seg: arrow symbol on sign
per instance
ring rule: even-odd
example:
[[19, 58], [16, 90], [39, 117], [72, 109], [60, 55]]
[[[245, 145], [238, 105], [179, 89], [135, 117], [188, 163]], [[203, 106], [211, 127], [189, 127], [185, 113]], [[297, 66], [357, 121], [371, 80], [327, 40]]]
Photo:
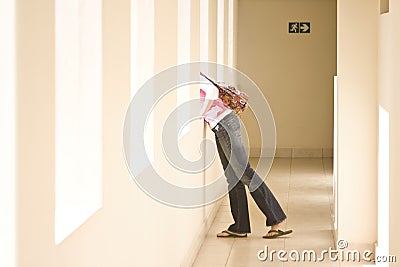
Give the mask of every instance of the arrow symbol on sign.
[[309, 26], [306, 24], [302, 24], [300, 28], [303, 32], [307, 32], [309, 30]]

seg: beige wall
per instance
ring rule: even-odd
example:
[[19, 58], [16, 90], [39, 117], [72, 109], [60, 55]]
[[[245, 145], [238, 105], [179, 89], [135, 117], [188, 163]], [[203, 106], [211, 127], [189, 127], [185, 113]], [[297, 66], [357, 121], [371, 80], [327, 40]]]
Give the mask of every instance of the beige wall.
[[[400, 22], [400, 1], [389, 1], [390, 5], [389, 12], [379, 15], [380, 7], [384, 11], [388, 9], [387, 1], [338, 0], [338, 126], [337, 130], [338, 140], [338, 149], [337, 153], [338, 163], [338, 225], [337, 238], [346, 240], [352, 245], [372, 248], [377, 244], [377, 252], [379, 256], [397, 255], [397, 261], [400, 254], [399, 231], [400, 214], [398, 209], [399, 197], [398, 191], [400, 170], [399, 166], [400, 144], [397, 137], [400, 133], [399, 122], [400, 80], [397, 74], [400, 70], [400, 54], [397, 48], [400, 44], [399, 31], [397, 26]], [[378, 142], [379, 133], [385, 134], [384, 127], [380, 128], [379, 119], [379, 105], [389, 116], [389, 140], [383, 139], [383, 143]], [[380, 171], [385, 169], [386, 163], [388, 167], [389, 184], [385, 185], [385, 174]], [[380, 150], [387, 141], [389, 151]], [[378, 154], [378, 150], [387, 154], [389, 162], [385, 162], [385, 154]], [[393, 263], [389, 266], [398, 266], [398, 263]]]
[[17, 147], [16, 156], [16, 169], [17, 183], [16, 194], [17, 200], [16, 213], [17, 219], [16, 223], [17, 241], [16, 253], [18, 266], [29, 266], [33, 261], [36, 266], [55, 266], [56, 250], [54, 243], [54, 212], [55, 208], [54, 189], [54, 154], [55, 128], [54, 87], [55, 83], [54, 6], [54, 1], [43, 0], [39, 2], [27, 1], [16, 1], [16, 107], [17, 111], [16, 126], [16, 143]]
[[[277, 148], [332, 149], [333, 129], [333, 77], [336, 73], [336, 0], [326, 0], [322, 1], [308, 0], [299, 1], [289, 0], [239, 0], [238, 13], [238, 42], [237, 55], [238, 59], [237, 68], [255, 81], [264, 94], [270, 105], [275, 119], [277, 134]], [[260, 142], [259, 133], [255, 119], [249, 112], [242, 115], [250, 134], [251, 149], [260, 149]], [[311, 21], [311, 34], [288, 34], [288, 21]]]
[[377, 238], [377, 134], [377, 82], [378, 16], [379, 12], [377, 0], [372, 1], [354, 0], [338, 0], [338, 124], [337, 132], [338, 144], [337, 158], [338, 164], [338, 233], [338, 239], [344, 239], [353, 244], [364, 244], [372, 247]]
[[[398, 26], [400, 23], [400, 1], [390, 1], [389, 13], [382, 14], [380, 17], [379, 52], [379, 81], [378, 102], [389, 114], [389, 158], [389, 195], [383, 195], [379, 192], [379, 197], [388, 198], [390, 202], [389, 209], [389, 213], [385, 218], [389, 223], [379, 227], [378, 232], [386, 230], [389, 224], [389, 255], [397, 255], [397, 261], [399, 261], [400, 251], [400, 245], [398, 237], [400, 236], [399, 226], [400, 220], [400, 212], [398, 206], [400, 202], [400, 198], [398, 193], [400, 172], [400, 167], [398, 163], [400, 159], [400, 143], [398, 137], [400, 134], [400, 126], [398, 122], [400, 121], [400, 79], [398, 75], [400, 72], [400, 54], [398, 48], [400, 45], [400, 32]], [[378, 246], [384, 245], [385, 240], [381, 240], [381, 235], [378, 236]], [[394, 262], [391, 266], [397, 266]]]
[[[124, 159], [122, 148], [122, 132], [125, 113], [130, 100], [130, 0], [103, 0], [103, 163], [103, 207], [99, 210], [57, 247], [54, 242], [54, 223], [55, 201], [54, 191], [55, 157], [55, 63], [54, 0], [31, 1], [27, 0], [17, 0], [16, 8], [17, 42], [16, 46], [17, 114], [17, 219], [17, 266], [22, 267], [43, 267], [66, 266], [74, 267], [145, 266], [188, 266], [193, 259], [211, 222], [218, 203], [197, 209], [179, 209], [163, 205], [150, 198], [138, 188], [129, 175]], [[177, 63], [177, 0], [169, 1], [155, 0], [155, 22], [154, 73]], [[182, 153], [191, 156], [197, 152], [193, 148], [194, 139], [200, 141], [206, 133], [201, 122], [192, 126], [194, 131], [182, 138], [180, 146]], [[209, 39], [210, 44], [209, 51], [210, 59], [215, 61], [217, 53], [216, 36], [216, 0], [210, 0]], [[215, 161], [215, 165], [205, 173], [196, 175], [204, 182], [217, 175], [220, 170], [219, 162]], [[176, 99], [172, 96], [155, 116], [157, 123], [162, 113], [168, 112], [167, 107], [175, 105]], [[199, 42], [198, 23], [192, 23], [191, 42]], [[199, 0], [193, 0], [192, 5], [193, 20], [199, 19]], [[191, 60], [199, 58], [199, 45], [192, 45]], [[161, 155], [162, 151], [155, 142], [155, 155]], [[170, 167], [163, 170], [172, 176], [176, 174]], [[157, 157], [156, 164], [162, 165]], [[156, 131], [161, 127], [155, 125]], [[183, 180], [188, 177], [178, 177]]]

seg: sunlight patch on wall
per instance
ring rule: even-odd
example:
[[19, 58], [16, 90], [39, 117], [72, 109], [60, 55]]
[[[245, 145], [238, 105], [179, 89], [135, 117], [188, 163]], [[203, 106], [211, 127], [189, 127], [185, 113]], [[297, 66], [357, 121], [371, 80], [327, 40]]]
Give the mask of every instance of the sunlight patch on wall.
[[0, 1], [0, 84], [0, 159], [0, 168], [1, 172], [0, 181], [0, 266], [15, 266], [15, 254], [16, 234], [15, 229], [16, 199], [15, 184], [16, 186], [15, 159], [16, 142], [15, 137], [16, 114], [15, 111], [15, 47], [15, 4], [14, 0]]
[[233, 60], [234, 54], [233, 47], [234, 37], [233, 39], [234, 31], [234, 0], [229, 0], [228, 9], [229, 7], [228, 14], [228, 42], [227, 46], [228, 56], [228, 63], [227, 61], [228, 66], [232, 67], [233, 65]]
[[[381, 106], [379, 106], [379, 128], [378, 151], [378, 238], [377, 255], [389, 255], [389, 207], [389, 199], [390, 195], [389, 186], [389, 170], [390, 148], [390, 120], [389, 113]], [[380, 263], [379, 266], [389, 266], [389, 264]]]
[[102, 9], [101, 2], [96, 0], [56, 0], [56, 133], [56, 180], [55, 184], [56, 200], [55, 223], [55, 241], [58, 245], [102, 206]]
[[[177, 52], [178, 52], [177, 60], [178, 64], [182, 64], [190, 62], [191, 42], [191, 2], [186, 0], [178, 0], [178, 41], [178, 48]], [[185, 124], [189, 119], [190, 115], [190, 111], [189, 107], [181, 107], [178, 109], [177, 128], [178, 139], [182, 138], [185, 135], [190, 132], [190, 124]], [[190, 86], [177, 87], [177, 100], [176, 105], [178, 107], [186, 102], [190, 100]], [[185, 79], [184, 75], [188, 75], [188, 73], [178, 73], [178, 81]], [[185, 125], [182, 128], [181, 125]]]
[[[154, 49], [155, 45], [154, 28], [154, 0], [131, 0], [131, 40], [130, 38], [131, 45], [131, 97], [134, 97], [138, 89], [149, 79], [154, 75]], [[154, 114], [151, 113], [147, 121], [146, 127], [145, 142], [146, 151], [150, 162], [154, 162]], [[135, 149], [132, 144], [130, 148], [130, 153], [135, 153]], [[149, 98], [152, 98], [152, 93], [149, 93]], [[135, 116], [131, 116], [132, 120], [134, 120]], [[152, 99], [148, 99], [147, 101], [153, 101]], [[135, 125], [132, 121], [130, 125]], [[144, 168], [148, 166], [141, 166]]]

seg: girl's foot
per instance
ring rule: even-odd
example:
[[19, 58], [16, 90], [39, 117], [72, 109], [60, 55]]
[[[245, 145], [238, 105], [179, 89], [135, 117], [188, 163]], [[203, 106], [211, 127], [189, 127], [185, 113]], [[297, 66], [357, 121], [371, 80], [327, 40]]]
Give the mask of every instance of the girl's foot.
[[281, 222], [275, 225], [271, 226], [271, 230], [264, 236], [263, 237], [263, 238], [272, 239], [281, 236], [289, 234], [293, 232], [294, 231], [290, 230], [284, 231], [280, 230], [281, 225], [282, 227], [283, 222]]
[[223, 232], [217, 234], [217, 237], [247, 237], [247, 233], [238, 233], [227, 230], [226, 230], [222, 231]]

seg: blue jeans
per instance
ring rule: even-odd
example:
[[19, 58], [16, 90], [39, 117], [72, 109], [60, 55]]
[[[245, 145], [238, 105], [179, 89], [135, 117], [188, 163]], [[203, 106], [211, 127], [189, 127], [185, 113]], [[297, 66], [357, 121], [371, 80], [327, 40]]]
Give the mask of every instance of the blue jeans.
[[226, 116], [212, 129], [215, 134], [216, 143], [220, 159], [224, 169], [228, 184], [230, 205], [232, 215], [234, 220], [234, 224], [230, 225], [228, 230], [238, 233], [251, 233], [247, 199], [245, 188], [245, 184], [248, 187], [251, 195], [259, 208], [266, 217], [266, 226], [276, 225], [286, 219], [286, 215], [273, 194], [261, 178], [251, 167], [245, 150], [242, 141], [240, 125], [240, 121], [234, 112], [232, 112]]

